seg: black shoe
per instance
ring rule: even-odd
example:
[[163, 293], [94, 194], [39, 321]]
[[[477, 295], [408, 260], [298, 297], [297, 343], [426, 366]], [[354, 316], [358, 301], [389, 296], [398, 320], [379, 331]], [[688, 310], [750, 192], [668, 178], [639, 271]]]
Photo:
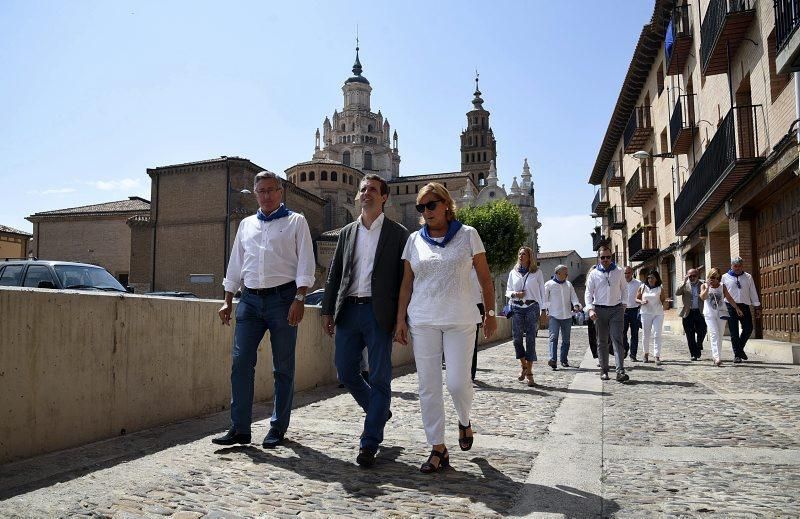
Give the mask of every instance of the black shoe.
[[601, 376], [601, 380], [607, 381], [608, 379], [609, 381], [609, 376], [607, 372], [603, 372]]
[[742, 358], [741, 358], [737, 356], [738, 357], [735, 357], [733, 362], [736, 363], [740, 363], [742, 362]]
[[561, 364], [562, 367], [566, 368], [570, 367], [569, 362], [565, 360], [566, 361], [562, 361]]
[[251, 443], [251, 434], [236, 433], [232, 428], [223, 435], [212, 439], [212, 443], [219, 445], [225, 445], [227, 446], [237, 444], [241, 444], [245, 445]]
[[358, 455], [356, 459], [357, 464], [362, 467], [366, 468], [371, 467], [375, 464], [375, 458], [377, 451], [372, 449], [366, 448], [361, 448]]
[[635, 356], [630, 356], [630, 361], [633, 362], [639, 362], [639, 358], [638, 360]]
[[269, 431], [267, 435], [264, 439], [262, 445], [265, 448], [274, 448], [282, 444], [284, 440], [284, 433], [279, 432], [276, 428], [272, 427]]
[[748, 360], [748, 358], [745, 352], [743, 351], [741, 351], [739, 357], [743, 360]]
[[548, 365], [554, 370], [558, 369], [557, 368], [557, 364], [555, 360], [554, 359], [550, 359], [548, 362]]
[[698, 359], [696, 357], [692, 356], [691, 359], [691, 361], [697, 361]]
[[622, 372], [621, 373], [617, 373], [616, 378], [617, 381], [623, 383], [629, 380], [630, 377], [626, 374], [626, 373]]

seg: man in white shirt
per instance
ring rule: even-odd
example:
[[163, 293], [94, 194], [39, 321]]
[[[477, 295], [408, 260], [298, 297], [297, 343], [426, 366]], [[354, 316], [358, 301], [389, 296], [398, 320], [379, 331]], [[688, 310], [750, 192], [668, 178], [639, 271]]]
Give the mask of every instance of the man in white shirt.
[[[627, 287], [626, 296], [626, 305], [624, 317], [623, 340], [626, 354], [630, 354], [630, 360], [637, 363], [638, 339], [639, 330], [641, 327], [641, 323], [639, 319], [639, 312], [640, 306], [636, 299], [636, 295], [639, 288], [642, 284], [639, 280], [634, 278], [633, 274], [633, 270], [631, 266], [625, 266], [624, 275]], [[630, 328], [630, 342], [628, 339], [628, 331]]]
[[568, 267], [564, 265], [558, 265], [551, 279], [546, 282], [544, 288], [543, 305], [548, 314], [549, 340], [549, 350], [550, 358], [548, 364], [552, 369], [556, 371], [557, 359], [557, 347], [560, 333], [561, 339], [560, 357], [562, 367], [569, 367], [568, 358], [572, 320], [572, 313], [580, 304], [573, 287], [568, 279]]
[[[335, 361], [339, 381], [343, 383], [366, 414], [356, 462], [363, 467], [372, 467], [383, 436], [386, 422], [391, 415], [390, 409], [392, 368], [391, 359], [393, 329], [396, 321], [398, 298], [404, 270], [402, 255], [409, 233], [402, 225], [386, 218], [382, 208], [390, 195], [386, 181], [373, 173], [364, 177], [359, 186], [361, 213], [358, 219], [341, 229], [326, 283], [322, 305], [323, 331], [330, 336], [335, 333]], [[358, 366], [365, 346], [368, 352], [369, 381], [362, 377]]]
[[[745, 346], [753, 330], [753, 323], [750, 309], [751, 305], [755, 307], [755, 318], [761, 318], [761, 305], [753, 277], [744, 270], [742, 257], [736, 257], [731, 260], [731, 269], [722, 276], [722, 283], [744, 314], [740, 318], [736, 311], [730, 304], [726, 302], [729, 315], [728, 323], [735, 363], [740, 363], [748, 358], [745, 352]], [[739, 328], [740, 322], [742, 328], [740, 333]]]
[[597, 330], [598, 350], [603, 380], [608, 380], [608, 369], [609, 343], [613, 342], [616, 365], [616, 380], [621, 383], [630, 380], [624, 369], [624, 350], [623, 335], [625, 300], [627, 293], [627, 284], [623, 273], [612, 261], [612, 252], [608, 246], [604, 245], [598, 249], [599, 263], [588, 275], [585, 293], [585, 301], [590, 317], [594, 322]]
[[300, 214], [288, 210], [282, 202], [282, 181], [273, 172], [263, 171], [254, 178], [254, 192], [259, 205], [258, 213], [242, 220], [237, 231], [223, 285], [226, 298], [218, 313], [223, 324], [230, 325], [233, 295], [241, 288], [242, 294], [236, 309], [236, 323], [232, 355], [231, 383], [232, 387], [231, 412], [231, 427], [225, 435], [212, 439], [213, 443], [221, 445], [249, 444], [251, 436], [252, 407], [257, 349], [265, 333], [269, 329], [273, 361], [274, 393], [274, 409], [270, 422], [270, 429], [263, 442], [264, 448], [273, 448], [282, 443], [289, 424], [294, 388], [295, 362], [295, 348], [298, 325], [303, 317], [306, 290], [314, 283], [315, 263], [311, 237], [306, 219]]

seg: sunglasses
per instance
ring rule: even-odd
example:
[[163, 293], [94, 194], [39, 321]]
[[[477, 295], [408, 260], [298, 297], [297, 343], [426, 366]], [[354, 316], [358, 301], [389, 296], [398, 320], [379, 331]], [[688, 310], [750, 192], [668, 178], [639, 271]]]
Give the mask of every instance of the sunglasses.
[[606, 259], [610, 259], [613, 257], [609, 255], [605, 255], [607, 256], [600, 256], [600, 258], [601, 260]]
[[443, 200], [434, 200], [424, 204], [418, 204], [415, 206], [416, 210], [420, 213], [423, 213], [426, 209], [430, 211], [436, 210], [435, 209], [438, 203], [443, 202]]

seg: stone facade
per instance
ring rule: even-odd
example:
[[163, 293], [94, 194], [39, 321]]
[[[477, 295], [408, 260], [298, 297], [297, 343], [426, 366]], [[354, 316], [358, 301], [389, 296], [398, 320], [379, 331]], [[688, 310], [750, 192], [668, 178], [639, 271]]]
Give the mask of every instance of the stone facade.
[[0, 225], [0, 258], [22, 258], [27, 257], [28, 245], [33, 235], [7, 226]]

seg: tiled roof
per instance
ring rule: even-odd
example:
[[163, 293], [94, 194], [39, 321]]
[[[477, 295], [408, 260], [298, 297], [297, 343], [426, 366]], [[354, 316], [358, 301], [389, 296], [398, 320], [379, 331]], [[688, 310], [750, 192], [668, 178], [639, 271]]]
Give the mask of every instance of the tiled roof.
[[174, 164], [163, 166], [158, 166], [150, 169], [158, 170], [182, 167], [209, 164], [219, 162], [223, 162], [228, 159], [246, 161], [250, 160], [242, 157], [234, 156], [221, 156], [216, 158], [190, 162], [184, 163]]
[[574, 250], [568, 250], [564, 251], [541, 252], [536, 255], [537, 260], [545, 259], [549, 259], [565, 257], [573, 253], [578, 253]]
[[150, 202], [140, 197], [129, 197], [129, 199], [104, 203], [55, 210], [35, 213], [32, 217], [67, 216], [78, 215], [105, 214], [138, 212], [149, 211], [150, 207]]
[[455, 172], [450, 172], [426, 174], [409, 176], [403, 176], [391, 179], [387, 181], [390, 184], [408, 182], [415, 182], [429, 180], [436, 180], [452, 178], [470, 177], [469, 173], [458, 171]]
[[0, 225], [0, 232], [5, 233], [31, 237], [33, 235], [32, 234], [9, 227], [8, 226]]

